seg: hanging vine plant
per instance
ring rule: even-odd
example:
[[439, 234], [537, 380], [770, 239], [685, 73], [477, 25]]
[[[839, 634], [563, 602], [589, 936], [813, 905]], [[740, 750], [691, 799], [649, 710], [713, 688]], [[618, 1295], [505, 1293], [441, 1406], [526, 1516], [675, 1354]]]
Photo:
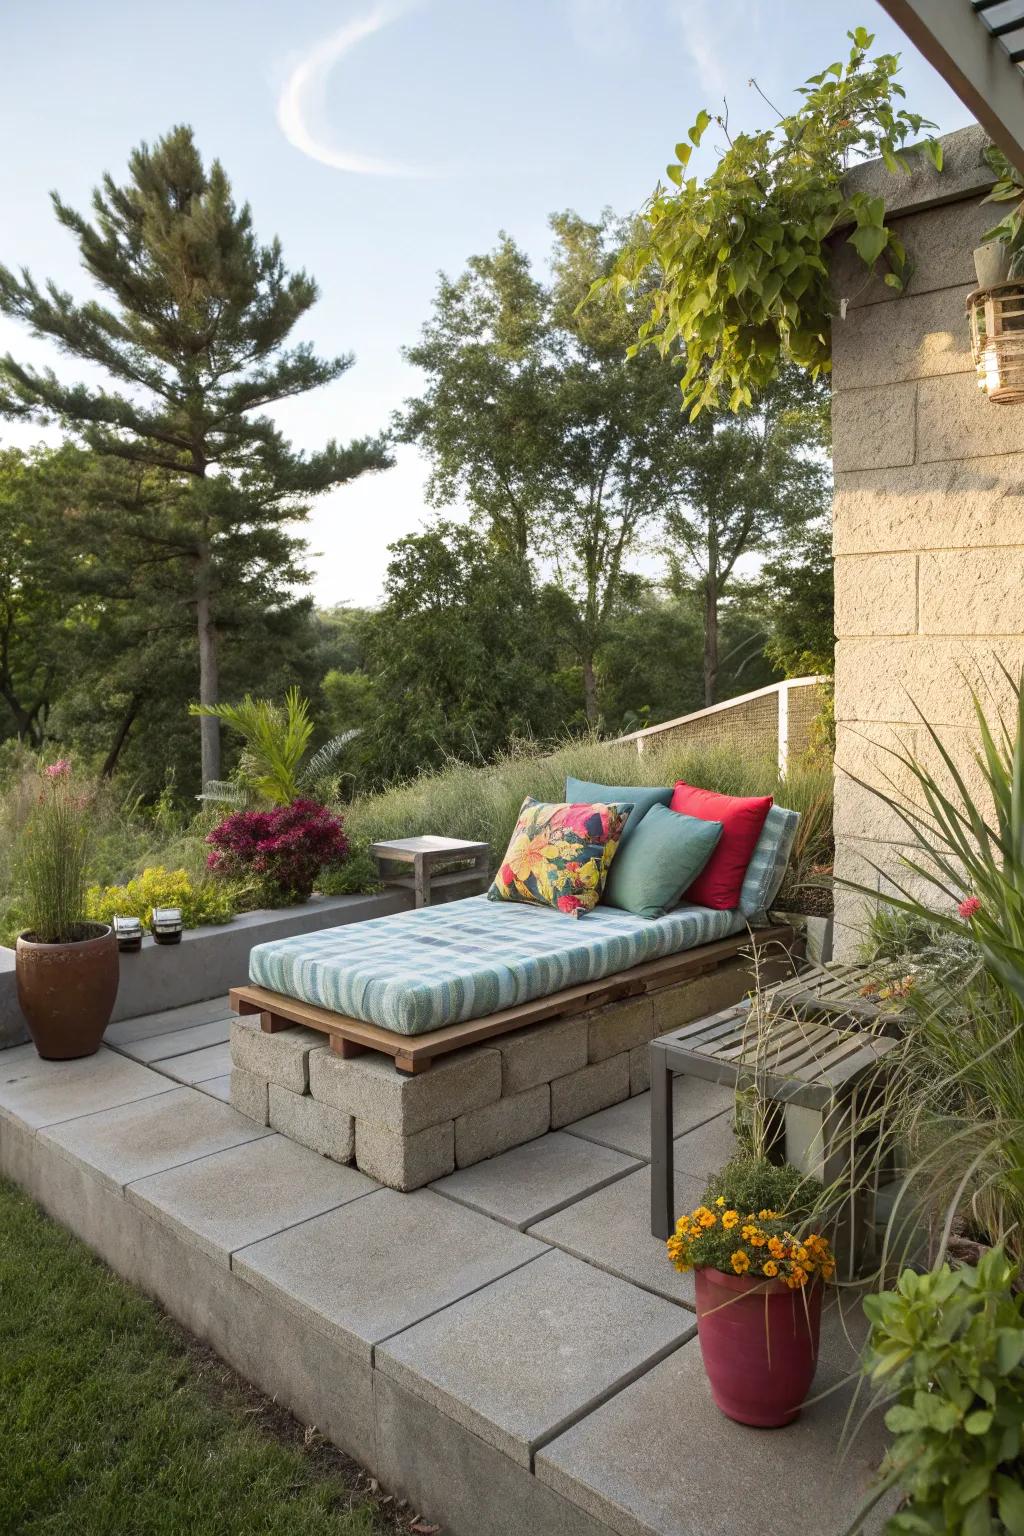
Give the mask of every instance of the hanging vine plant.
[[[874, 35], [859, 27], [848, 34], [852, 46], [847, 62], [835, 62], [800, 88], [801, 106], [767, 130], [730, 136], [727, 112], [716, 116], [702, 110], [667, 170], [669, 185], [659, 185], [638, 222], [638, 234], [609, 275], [592, 289], [650, 289], [650, 310], [631, 352], [650, 345], [683, 358], [682, 393], [692, 419], [703, 409], [744, 409], [788, 360], [818, 374], [831, 368], [831, 322], [836, 308], [830, 289], [826, 244], [838, 228], [850, 224], [849, 240], [869, 272], [882, 262], [886, 284], [901, 290], [909, 274], [906, 250], [885, 221], [884, 199], [844, 191], [844, 176], [859, 159], [881, 157], [890, 171], [909, 171], [908, 154], [922, 152], [941, 170], [942, 148], [932, 136], [909, 148], [907, 144], [937, 126], [903, 107], [897, 54], [868, 58]], [[690, 158], [713, 123], [725, 138], [716, 167], [704, 180], [686, 174]]]

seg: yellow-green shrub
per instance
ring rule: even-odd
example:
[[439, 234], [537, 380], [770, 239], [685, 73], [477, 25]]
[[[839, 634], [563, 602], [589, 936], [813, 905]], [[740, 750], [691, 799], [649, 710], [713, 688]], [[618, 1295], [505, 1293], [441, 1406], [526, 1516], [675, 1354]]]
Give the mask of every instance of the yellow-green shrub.
[[234, 890], [223, 882], [204, 881], [194, 882], [184, 869], [169, 871], [160, 866], [145, 869], [139, 876], [120, 886], [91, 886], [86, 893], [86, 914], [89, 919], [110, 923], [115, 915], [134, 916], [146, 923], [153, 908], [159, 906], [180, 908], [185, 927], [225, 923], [233, 918], [237, 902]]

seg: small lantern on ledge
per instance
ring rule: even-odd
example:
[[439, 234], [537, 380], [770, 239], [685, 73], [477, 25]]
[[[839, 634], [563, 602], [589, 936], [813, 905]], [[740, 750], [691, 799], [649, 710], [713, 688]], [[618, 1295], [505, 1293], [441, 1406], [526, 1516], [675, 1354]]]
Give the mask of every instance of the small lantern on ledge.
[[154, 907], [152, 911], [150, 925], [153, 936], [157, 944], [167, 945], [180, 943], [183, 929], [182, 913], [180, 909], [167, 907]]
[[1013, 403], [1024, 401], [1024, 283], [1006, 282], [976, 290], [967, 297], [967, 310], [970, 322], [972, 353], [980, 388], [993, 403]]
[[141, 951], [143, 934], [142, 925], [140, 919], [134, 916], [114, 916], [113, 921], [114, 930], [119, 950], [125, 953]]

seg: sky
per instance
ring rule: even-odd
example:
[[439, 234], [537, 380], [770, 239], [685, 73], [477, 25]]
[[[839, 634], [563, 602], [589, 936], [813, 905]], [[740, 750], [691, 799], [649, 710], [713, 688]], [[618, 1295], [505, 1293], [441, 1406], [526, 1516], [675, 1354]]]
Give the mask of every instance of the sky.
[[[71, 237], [54, 223], [49, 192], [82, 209], [104, 170], [122, 180], [131, 148], [184, 121], [193, 125], [203, 156], [221, 159], [239, 200], [249, 201], [260, 238], [281, 237], [286, 262], [316, 276], [322, 297], [295, 334], [325, 355], [354, 351], [357, 362], [340, 380], [273, 413], [301, 449], [378, 432], [419, 385], [419, 374], [401, 356], [428, 316], [440, 271], [454, 274], [506, 230], [543, 270], [550, 244], [547, 216], [570, 207], [591, 218], [607, 205], [623, 215], [640, 208], [699, 109], [728, 103], [731, 127], [762, 127], [771, 115], [749, 84], [751, 77], [782, 110], [793, 103], [792, 88], [848, 51], [847, 29], [862, 23], [876, 34], [876, 50], [901, 51], [908, 104], [948, 132], [971, 121], [966, 109], [872, 0], [293, 0], [0, 0], [0, 260], [83, 295], [89, 292]], [[380, 598], [391, 542], [424, 526], [433, 514], [423, 501], [426, 466], [414, 449], [403, 448], [393, 469], [352, 483], [319, 500], [304, 528], [318, 604], [371, 604]], [[0, 351], [78, 378], [82, 371], [0, 316]], [[37, 428], [0, 422], [0, 444], [26, 446], [46, 435]], [[693, 170], [712, 154], [710, 132]]]

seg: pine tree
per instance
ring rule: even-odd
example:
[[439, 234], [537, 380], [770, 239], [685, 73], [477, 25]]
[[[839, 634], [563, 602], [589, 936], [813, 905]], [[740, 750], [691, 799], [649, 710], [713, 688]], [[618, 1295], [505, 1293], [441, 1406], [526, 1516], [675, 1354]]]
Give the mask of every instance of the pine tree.
[[[114, 389], [64, 383], [50, 370], [37, 370], [0, 358], [0, 415], [58, 421], [95, 452], [157, 472], [167, 492], [138, 531], [139, 540], [170, 548], [189, 574], [189, 599], [195, 610], [201, 703], [218, 703], [218, 632], [225, 621], [230, 573], [242, 565], [280, 587], [296, 578], [302, 543], [285, 526], [305, 516], [308, 498], [390, 462], [382, 437], [328, 445], [309, 456], [293, 451], [262, 409], [332, 381], [352, 366], [352, 355], [321, 360], [307, 343], [284, 347], [289, 334], [317, 299], [317, 284], [304, 272], [286, 270], [278, 240], [259, 245], [248, 204], [237, 206], [226, 174], [217, 160], [205, 169], [190, 128], [180, 125], [151, 148], [144, 143], [130, 155], [128, 183], [118, 186], [108, 173], [92, 196], [93, 223], [52, 195], [57, 220], [77, 239], [82, 265], [110, 301], [76, 303], [70, 294], [0, 266], [0, 312], [20, 319], [67, 354], [97, 365], [115, 381]], [[219, 777], [219, 722], [210, 716], [201, 720], [203, 783]]]

